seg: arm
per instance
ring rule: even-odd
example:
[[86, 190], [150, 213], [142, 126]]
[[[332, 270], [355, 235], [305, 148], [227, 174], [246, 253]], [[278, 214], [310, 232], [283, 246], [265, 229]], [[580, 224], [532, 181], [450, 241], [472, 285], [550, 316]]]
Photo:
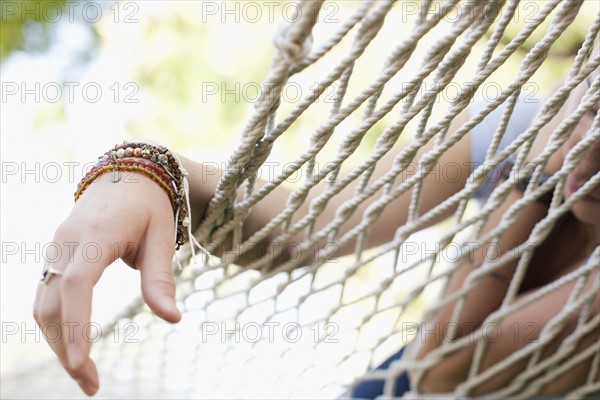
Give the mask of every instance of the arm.
[[[457, 179], [448, 180], [439, 174], [433, 173], [428, 175], [423, 186], [421, 213], [427, 212], [443, 201], [463, 188], [471, 171], [471, 151], [470, 138], [468, 134], [442, 155], [439, 161], [440, 166], [451, 164], [458, 167]], [[220, 177], [220, 173], [213, 165], [207, 165], [185, 158], [181, 159], [190, 175], [190, 191], [193, 204], [193, 221], [198, 222], [211, 197]], [[386, 243], [393, 237], [396, 229], [404, 224], [407, 220], [411, 194], [409, 190], [390, 203], [372, 226], [367, 245], [371, 247]], [[264, 226], [281, 212], [291, 192], [287, 187], [279, 186], [256, 205], [244, 223], [244, 240], [259, 229]], [[330, 200], [317, 222], [316, 230], [333, 220], [336, 212], [344, 203], [353, 198], [356, 185], [355, 181]], [[371, 182], [382, 176], [391, 169], [397, 150], [393, 149], [377, 163]], [[366, 207], [364, 204], [356, 210], [342, 228], [344, 232], [358, 224]], [[308, 212], [311, 198], [315, 192], [319, 193], [322, 186], [314, 187], [296, 214], [302, 216]], [[464, 112], [457, 116], [450, 127], [451, 133], [467, 121], [468, 114]], [[409, 168], [398, 176], [397, 182], [405, 181], [416, 173], [416, 168]], [[353, 244], [347, 244], [336, 252], [337, 257], [348, 254], [354, 250]], [[415, 155], [414, 162], [433, 147], [433, 139]], [[451, 215], [454, 210], [450, 209], [432, 223], [436, 223]], [[305, 237], [298, 235], [290, 241], [302, 241]], [[243, 257], [237, 263], [244, 265], [250, 262]], [[256, 259], [258, 254], [253, 254], [249, 259]]]
[[[106, 267], [120, 257], [140, 271], [142, 276], [142, 292], [147, 303], [156, 314], [168, 321], [177, 322], [181, 316], [174, 303], [175, 288], [171, 268], [171, 261], [174, 254], [172, 211], [167, 197], [154, 182], [141, 175], [135, 184], [112, 183], [106, 174], [94, 182], [74, 206], [72, 212], [56, 231], [54, 241], [58, 243], [93, 241], [100, 244], [105, 257], [91, 264], [82, 259], [61, 259], [43, 268], [55, 268], [63, 272], [63, 277], [52, 277], [46, 285], [39, 284], [34, 305], [34, 317], [40, 326], [50, 323], [77, 322], [81, 328], [90, 320], [92, 289]], [[463, 187], [470, 172], [471, 153], [470, 139], [467, 135], [441, 157], [440, 164], [458, 163], [461, 168], [459, 179], [452, 181], [441, 180], [432, 174], [425, 180], [421, 212], [426, 212]], [[87, 394], [96, 393], [98, 386], [98, 377], [94, 364], [89, 357], [90, 343], [77, 339], [74, 343], [60, 342], [50, 344], [65, 368]], [[220, 176], [200, 163], [182, 157], [183, 163], [189, 174], [193, 221], [197, 223], [211, 198]], [[390, 240], [397, 228], [406, 222], [411, 193], [405, 193], [388, 206], [373, 226], [368, 245], [375, 246]], [[245, 225], [245, 234], [249, 235], [277, 215], [281, 205], [290, 194], [287, 189], [280, 187], [255, 207]], [[329, 222], [343, 202], [352, 197], [354, 189], [352, 185], [329, 202], [320, 221]], [[373, 179], [383, 175], [391, 167], [395, 154], [392, 150], [377, 166]], [[345, 226], [346, 229], [357, 224], [365, 207], [357, 210]], [[449, 131], [455, 130], [467, 120], [467, 113], [462, 113], [453, 123]], [[416, 156], [416, 160], [433, 146], [429, 142]], [[353, 250], [351, 245], [339, 250], [339, 255], [347, 254]], [[398, 179], [407, 179], [413, 174], [407, 171]], [[307, 212], [308, 200], [299, 213]], [[69, 248], [65, 247], [62, 254], [69, 254]], [[241, 258], [242, 266], [248, 260]], [[114, 252], [115, 244], [120, 251]], [[446, 216], [454, 211], [448, 210]], [[82, 338], [80, 331], [76, 336]]]
[[[49, 325], [63, 327], [67, 323], [74, 328], [72, 332], [67, 328], [60, 334], [61, 340], [50, 340], [49, 344], [69, 374], [76, 380], [87, 395], [92, 395], [98, 390], [99, 380], [95, 365], [89, 356], [91, 344], [89, 340], [85, 340], [84, 328], [91, 318], [92, 291], [106, 267], [120, 257], [141, 272], [141, 287], [144, 300], [156, 315], [170, 322], [178, 322], [181, 317], [174, 300], [175, 292], [171, 263], [175, 251], [173, 213], [168, 196], [155, 182], [141, 174], [132, 175], [116, 183], [112, 183], [110, 174], [104, 174], [89, 187], [75, 204], [68, 217], [55, 232], [53, 241], [61, 247], [61, 258], [45, 265], [44, 270], [50, 267], [62, 272], [62, 276], [53, 274], [47, 282], [38, 284], [33, 310], [35, 321], [43, 328]], [[98, 259], [89, 259], [83, 250], [89, 242], [102, 250]], [[74, 248], [70, 246], [73, 242], [77, 244]]]
[[[508, 289], [508, 283], [495, 277], [489, 275], [484, 278], [472, 289], [466, 297], [461, 314], [456, 322], [459, 326], [457, 339], [466, 336], [479, 329], [485, 318], [499, 307]], [[466, 379], [475, 346], [472, 344], [463, 349], [451, 354], [435, 366], [427, 370], [420, 381], [419, 390], [427, 392], [445, 392], [453, 390], [457, 384]], [[496, 248], [501, 250], [498, 257], [526, 241], [533, 227], [546, 213], [546, 207], [540, 204], [532, 204], [527, 213], [521, 216], [518, 220], [503, 236]], [[485, 256], [481, 249], [486, 247], [484, 242], [481, 247], [472, 255], [474, 262], [468, 262], [458, 267], [451, 277], [445, 295], [445, 297], [461, 289], [467, 277], [477, 266], [482, 264]], [[435, 327], [441, 332], [446, 332], [456, 305], [455, 301], [439, 309], [424, 325], [430, 329]], [[419, 360], [424, 358], [427, 354], [436, 349], [445, 342], [446, 338], [427, 335], [424, 341], [416, 340], [411, 344], [411, 350]], [[489, 218], [484, 231], [488, 231], [497, 225], [512, 203], [522, 196], [517, 190], [513, 190], [507, 199]], [[514, 261], [503, 266], [498, 272], [505, 276], [512, 276], [518, 262]]]
[[[130, 178], [113, 183], [109, 174], [104, 174], [91, 184], [74, 206], [68, 217], [55, 232], [54, 241], [63, 247], [62, 258], [44, 266], [45, 271], [52, 267], [63, 275], [52, 275], [48, 281], [38, 285], [33, 310], [35, 320], [42, 327], [49, 324], [63, 326], [65, 322], [75, 323], [74, 333], [61, 335], [64, 340], [49, 344], [67, 371], [79, 384], [86, 394], [92, 395], [98, 390], [99, 380], [95, 365], [89, 356], [91, 344], [85, 340], [82, 330], [90, 320], [93, 288], [106, 268], [119, 257], [140, 271], [143, 298], [154, 313], [169, 322], [177, 322], [182, 317], [174, 302], [175, 286], [170, 262], [175, 254], [173, 214], [168, 196], [157, 184], [144, 175], [132, 173]], [[209, 201], [219, 178], [218, 174], [208, 174], [202, 164], [186, 159], [181, 159], [189, 174], [193, 221], [198, 221]], [[408, 192], [389, 206], [373, 228], [370, 245], [380, 244], [390, 239], [395, 229], [406, 221], [410, 196]], [[261, 227], [278, 213], [278, 207], [291, 192], [281, 187], [256, 207], [246, 225], [247, 234]], [[470, 172], [465, 169], [460, 181], [440, 184], [429, 179], [425, 182], [423, 210], [428, 210], [462, 187]], [[470, 160], [468, 137], [445, 154], [446, 160]], [[353, 187], [349, 187], [328, 205], [322, 220], [327, 221], [333, 217], [337, 208], [353, 194]], [[100, 245], [103, 256], [98, 260], [88, 260], [82, 254], [82, 248], [90, 241]], [[385, 173], [393, 161], [394, 154], [390, 154], [380, 164], [375, 172], [375, 177]], [[74, 257], [67, 257], [70, 242], [78, 243]], [[360, 221], [360, 209], [346, 226], [351, 226]], [[455, 124], [462, 124], [465, 120], [459, 117]], [[300, 212], [306, 212], [307, 202]], [[343, 252], [352, 251], [348, 246]], [[409, 178], [407, 173], [402, 179]]]
[[[562, 311], [576, 284], [572, 282], [506, 316], [493, 331], [500, 334], [497, 339], [487, 341], [479, 372], [484, 371], [528, 345], [539, 340], [540, 334], [550, 320]], [[418, 384], [418, 390], [425, 392], [448, 392], [454, 390], [457, 385], [465, 381], [473, 358], [476, 345], [474, 341], [467, 346], [449, 355], [425, 373], [422, 380]], [[486, 278], [477, 289], [468, 296], [467, 308], [459, 322], [463, 336], [473, 330], [472, 326], [477, 323], [477, 318], [481, 317], [480, 324], [484, 319], [483, 310], [477, 310], [476, 304], [485, 309], [495, 309], [493, 302], [499, 300], [496, 295], [503, 292], [501, 282], [493, 283], [494, 278]], [[559, 397], [585, 383], [592, 362], [591, 358], [576, 365], [544, 386], [538, 396]], [[469, 396], [482, 396], [507, 386], [528, 367], [529, 357], [525, 357], [479, 385], [469, 392]], [[563, 340], [575, 330], [582, 309], [581, 307], [568, 314], [564, 324], [555, 337], [542, 347], [539, 362], [553, 355], [561, 345]], [[600, 330], [597, 326], [582, 337], [571, 351], [572, 356], [590, 347], [597, 345]], [[416, 342], [419, 360], [441, 344], [430, 341], [425, 343]], [[587, 279], [582, 290], [583, 295], [596, 291], [594, 284], [599, 278], [597, 269]], [[427, 324], [438, 322], [441, 324], [440, 330], [444, 331], [443, 326], [449, 319], [449, 315], [443, 310]], [[600, 302], [597, 294], [591, 305], [589, 321], [599, 314]], [[535, 293], [535, 289], [519, 294], [516, 299], [517, 302]], [[478, 338], [484, 331], [477, 330], [475, 334]], [[580, 265], [575, 263], [566, 273]], [[483, 293], [485, 287], [488, 291]]]
[[[473, 162], [483, 162], [472, 158], [472, 141], [470, 132], [442, 155], [438, 162], [437, 170], [427, 176], [424, 183], [420, 210], [422, 214], [432, 209], [443, 201], [463, 188], [471, 172]], [[411, 192], [408, 191], [389, 204], [371, 227], [367, 247], [371, 247], [387, 243], [394, 235], [395, 231], [407, 221]], [[205, 165], [185, 159], [184, 163], [190, 174], [191, 191], [195, 200], [195, 214], [200, 215], [212, 197], [212, 193], [218, 182], [220, 174], [212, 165]], [[275, 190], [256, 205], [244, 223], [244, 240], [265, 225], [280, 213], [291, 191], [280, 185]], [[330, 200], [317, 222], [316, 230], [333, 220], [336, 212], [345, 202], [353, 197], [356, 186], [356, 181]], [[564, 107], [537, 136], [528, 157], [530, 160], [542, 152], [552, 132], [564, 118]], [[391, 169], [398, 150], [393, 149], [377, 163], [371, 182], [382, 176]], [[366, 205], [359, 207], [342, 227], [342, 233], [355, 226], [360, 222]], [[449, 128], [449, 134], [456, 131], [470, 119], [469, 110], [465, 110], [454, 119]], [[557, 152], [550, 159], [546, 169], [550, 174], [561, 168], [562, 156]], [[306, 215], [311, 198], [322, 189], [322, 184], [313, 188], [296, 215]], [[479, 127], [477, 145], [486, 145], [493, 132], [482, 131]], [[518, 122], [518, 114], [508, 126], [515, 134], [512, 139], [524, 129]], [[417, 162], [421, 156], [433, 148], [433, 140], [426, 144], [417, 153], [412, 162]], [[457, 179], [448, 180], [438, 171], [445, 171], [446, 166], [452, 166], [453, 174], [457, 173]], [[412, 168], [401, 173], [395, 182], [402, 182], [413, 176], [416, 171]], [[337, 250], [336, 255], [340, 256], [348, 254], [355, 249], [351, 243]], [[451, 215], [456, 210], [450, 209], [431, 223], [436, 223]], [[536, 112], [529, 104], [524, 113], [531, 114]], [[298, 235], [291, 241], [302, 241], [303, 237]], [[485, 129], [491, 124], [483, 122], [481, 126]], [[243, 265], [247, 264], [243, 256], [239, 263]], [[496, 115], [492, 120], [499, 119], [500, 115]], [[194, 221], [198, 222], [199, 218], [195, 215]], [[260, 255], [254, 254], [252, 258], [255, 259]], [[526, 104], [517, 104], [518, 108]]]

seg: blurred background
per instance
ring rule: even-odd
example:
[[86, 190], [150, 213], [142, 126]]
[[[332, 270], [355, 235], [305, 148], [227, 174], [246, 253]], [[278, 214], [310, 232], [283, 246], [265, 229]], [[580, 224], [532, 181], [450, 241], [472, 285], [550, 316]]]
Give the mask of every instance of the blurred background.
[[[1, 101], [0, 106], [1, 161], [2, 167], [1, 218], [2, 263], [0, 271], [2, 340], [1, 363], [3, 395], [27, 397], [30, 389], [19, 382], [18, 392], [3, 392], [11, 384], [10, 377], [54, 357], [32, 319], [32, 305], [43, 261], [55, 229], [70, 211], [76, 184], [102, 152], [127, 137], [151, 138], [190, 158], [223, 164], [236, 145], [275, 51], [272, 40], [279, 24], [293, 17], [293, 3], [285, 1], [49, 1], [2, 1], [1, 5], [0, 58]], [[586, 1], [577, 20], [553, 47], [549, 59], [532, 80], [531, 92], [542, 97], [567, 70], [599, 6], [596, 0]], [[104, 325], [139, 293], [138, 273], [117, 262], [108, 269], [95, 292], [93, 320]], [[360, 62], [349, 90], [353, 96], [379, 72], [382, 63], [374, 61], [390, 53], [389, 41], [397, 42], [413, 28], [406, 8], [399, 7], [387, 17], [403, 22], [388, 24]], [[291, 81], [282, 110], [290, 110], [332, 68], [341, 53], [335, 53]], [[317, 107], [284, 136], [274, 159], [291, 160], [306, 143], [306, 138], [327, 111]], [[316, 48], [360, 5], [359, 0], [326, 1], [314, 37]], [[517, 18], [501, 42], [507, 43], [546, 2], [542, 1], [523, 1]], [[391, 116], [378, 123], [359, 152], [364, 156], [383, 128], [393, 120]], [[515, 58], [494, 79], [501, 84], [511, 81], [520, 63]], [[543, 24], [523, 47], [533, 46], [548, 26]], [[426, 49], [418, 49], [414, 58], [419, 62]], [[59, 395], [50, 390], [39, 396], [49, 398]], [[467, 72], [457, 79], [469, 80]], [[470, 64], [476, 66], [476, 51]], [[342, 53], [348, 44], [341, 44]]]

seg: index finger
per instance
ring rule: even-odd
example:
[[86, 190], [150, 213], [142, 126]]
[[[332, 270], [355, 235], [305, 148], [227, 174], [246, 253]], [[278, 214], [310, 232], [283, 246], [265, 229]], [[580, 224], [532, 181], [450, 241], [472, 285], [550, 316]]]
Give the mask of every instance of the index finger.
[[63, 337], [63, 341], [66, 351], [68, 367], [72, 375], [85, 379], [79, 373], [83, 374], [88, 361], [91, 347], [90, 334], [90, 324], [93, 288], [100, 278], [104, 269], [119, 256], [108, 250], [110, 245], [103, 246], [96, 241], [82, 241], [75, 254], [72, 261], [67, 267], [61, 280], [60, 292], [62, 324], [68, 330]]

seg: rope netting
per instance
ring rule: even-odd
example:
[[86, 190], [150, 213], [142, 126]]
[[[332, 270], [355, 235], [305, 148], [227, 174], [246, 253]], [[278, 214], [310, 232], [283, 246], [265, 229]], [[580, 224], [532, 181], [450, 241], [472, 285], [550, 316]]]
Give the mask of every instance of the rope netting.
[[[525, 23], [515, 24], [522, 2], [494, 0], [405, 3], [388, 0], [352, 2], [353, 11], [328, 39], [318, 35], [327, 2], [299, 1], [295, 21], [279, 29], [274, 41], [277, 49], [259, 97], [195, 235], [214, 256], [194, 255], [184, 247], [178, 257], [190, 263], [177, 272], [177, 297], [184, 316], [180, 324], [168, 325], [153, 316], [140, 298], [115, 320], [121, 327], [134, 322], [140, 343], [130, 344], [107, 337], [92, 346], [102, 380], [101, 394], [204, 397], [337, 397], [362, 380], [385, 379], [384, 396], [393, 396], [396, 376], [411, 369], [412, 391], [407, 397], [427, 396], [415, 390], [426, 372], [448, 356], [471, 345], [473, 350], [466, 379], [445, 397], [468, 398], [479, 385], [519, 364], [522, 372], [490, 395], [495, 398], [530, 398], [567, 371], [586, 362], [592, 365], [582, 385], [567, 395], [576, 399], [599, 389], [600, 344], [583, 344], [582, 338], [600, 327], [600, 317], [590, 311], [600, 291], [598, 278], [586, 289], [586, 281], [600, 269], [600, 248], [579, 267], [526, 296], [518, 296], [533, 253], [565, 213], [600, 182], [599, 173], [565, 200], [563, 190], [567, 177], [600, 138], [600, 118], [597, 114], [587, 134], [568, 152], [559, 170], [546, 180], [540, 179], [545, 167], [571, 135], [576, 125], [600, 101], [600, 80], [592, 73], [600, 64], [600, 56], [593, 51], [600, 28], [598, 7], [576, 56], [555, 92], [541, 102], [528, 128], [505, 146], [500, 146], [510, 118], [548, 61], [548, 56], [556, 42], [578, 18], [585, 1], [544, 1]], [[484, 369], [483, 359], [491, 342], [489, 332], [453, 338], [449, 331], [442, 344], [417, 361], [410, 353], [384, 371], [372, 368], [428, 329], [420, 323], [455, 301], [450, 323], [458, 321], [472, 290], [511, 261], [518, 263], [501, 304], [480, 325], [497, 327], [512, 314], [561, 289], [569, 288], [567, 303], [538, 331], [536, 339]], [[494, 111], [503, 110], [482, 165], [473, 166], [463, 188], [436, 205], [426, 206], [425, 178], [439, 172], [440, 158]], [[551, 189], [553, 196], [548, 212], [534, 227], [525, 243], [497, 257], [487, 257], [450, 296], [440, 296], [451, 277], [477, 251], [501, 240], [540, 196]], [[587, 81], [586, 91], [573, 111], [558, 122], [540, 152], [532, 153], [533, 142], [565, 105], [571, 92]], [[508, 179], [499, 182], [478, 209], [472, 197], [487, 182], [491, 167], [515, 160]], [[496, 226], [485, 228], [491, 214], [505, 203], [516, 183], [526, 177], [532, 178], [522, 197], [511, 203]], [[450, 129], [492, 81], [500, 90], [454, 129]], [[410, 33], [384, 37], [387, 53], [369, 51], [389, 25], [410, 26]], [[245, 225], [265, 202], [273, 206], [270, 220], [258, 227]], [[550, 355], [544, 350], [560, 336], [574, 310], [581, 310], [575, 326]], [[400, 198], [407, 198], [404, 224], [384, 220]], [[388, 240], [373, 247], [372, 228], [381, 222], [392, 226]], [[305, 85], [300, 101], [286, 102], [284, 91], [288, 82]], [[315, 85], [301, 78], [322, 62], [328, 66]], [[362, 70], [374, 71], [366, 83], [352, 80]], [[417, 10], [407, 18], [406, 4]], [[440, 227], [428, 228], [448, 216]], [[449, 248], [457, 250], [449, 263]]]

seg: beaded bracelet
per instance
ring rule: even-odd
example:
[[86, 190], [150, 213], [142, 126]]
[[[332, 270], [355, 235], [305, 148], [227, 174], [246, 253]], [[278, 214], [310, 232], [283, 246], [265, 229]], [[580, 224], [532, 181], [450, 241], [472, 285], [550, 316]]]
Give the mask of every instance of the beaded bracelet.
[[116, 145], [99, 158], [101, 160], [118, 159], [130, 157], [137, 157], [147, 159], [152, 162], [159, 165], [179, 184], [182, 177], [180, 170], [180, 164], [174, 156], [166, 147], [156, 144], [151, 145], [146, 142], [140, 141], [127, 141], [120, 145]]
[[[125, 140], [122, 144], [118, 144], [98, 158], [98, 162], [79, 183], [75, 195], [75, 201], [77, 201], [90, 184], [94, 182], [98, 177], [108, 172], [113, 172], [112, 182], [119, 182], [121, 170], [142, 173], [146, 175], [161, 186], [169, 196], [173, 208], [175, 220], [175, 242], [177, 251], [185, 241], [183, 228], [187, 228], [192, 248], [192, 254], [195, 255], [194, 246], [199, 247], [202, 251], [206, 252], [195, 239], [191, 231], [191, 216], [189, 198], [189, 185], [187, 179], [187, 174], [178, 157], [163, 146], [151, 141], [138, 140], [132, 141]], [[131, 157], [141, 158], [145, 160], [139, 160]]]
[[[173, 191], [160, 175], [142, 165], [127, 163], [119, 163], [118, 171], [140, 172], [146, 175], [161, 186], [165, 191], [169, 197], [171, 204], [174, 208], [175, 212], [175, 194]], [[92, 170], [81, 182], [75, 194], [75, 200], [76, 202], [91, 183], [104, 173], [114, 171], [114, 165], [104, 165], [99, 168]]]
[[148, 162], [132, 158], [125, 158], [112, 161], [103, 159], [93, 166], [90, 170], [79, 183], [75, 195], [76, 201], [81, 195], [89, 183], [98, 177], [97, 171], [106, 166], [111, 166], [113, 170], [113, 182], [116, 182], [120, 180], [119, 171], [122, 169], [121, 166], [134, 165], [153, 173], [153, 176], [160, 179], [161, 185], [166, 191], [170, 198], [173, 200], [172, 203], [174, 210], [176, 209], [174, 201], [175, 199], [174, 188], [170, 177], [162, 167], [151, 162]]

